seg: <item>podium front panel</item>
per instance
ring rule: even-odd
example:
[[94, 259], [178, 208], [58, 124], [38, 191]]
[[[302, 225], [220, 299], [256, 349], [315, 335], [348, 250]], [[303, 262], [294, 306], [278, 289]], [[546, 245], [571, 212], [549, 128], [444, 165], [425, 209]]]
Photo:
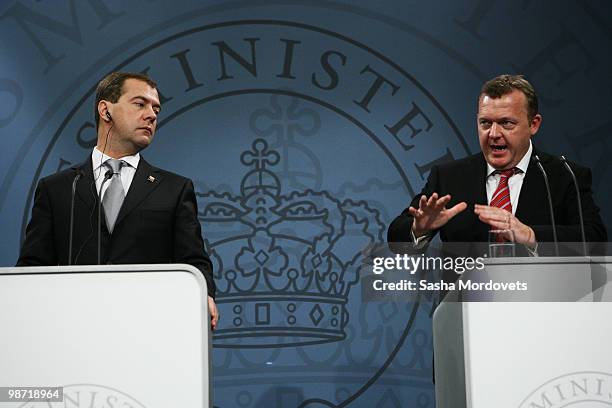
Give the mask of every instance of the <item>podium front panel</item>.
[[[612, 302], [611, 289], [612, 259], [607, 257], [593, 258], [511, 258], [490, 260], [481, 275], [465, 274], [460, 279], [490, 279], [496, 282], [518, 280], [528, 282], [530, 291], [515, 294], [490, 292], [484, 295], [465, 296], [465, 293], [451, 292], [434, 314], [434, 353], [436, 376], [436, 406], [440, 408], [453, 407], [488, 408], [492, 407], [525, 408], [579, 406], [591, 407], [612, 405], [612, 351], [608, 345], [612, 343]], [[467, 298], [475, 301], [461, 301]]]
[[[30, 403], [27, 407], [101, 406], [134, 407], [201, 407], [210, 405], [210, 355], [206, 286], [200, 272], [188, 265], [125, 265], [98, 267], [89, 266], [20, 268], [0, 269], [0, 386], [22, 387], [27, 386], [64, 386], [64, 403]], [[0, 407], [17, 407], [23, 404], [3, 402]]]

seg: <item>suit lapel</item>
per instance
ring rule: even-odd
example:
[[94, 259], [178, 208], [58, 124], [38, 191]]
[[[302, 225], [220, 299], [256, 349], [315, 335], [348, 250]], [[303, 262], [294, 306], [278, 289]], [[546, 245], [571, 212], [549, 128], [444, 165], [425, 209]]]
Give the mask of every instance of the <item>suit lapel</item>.
[[[533, 211], [538, 208], [541, 208], [541, 203], [536, 202], [542, 200], [542, 195], [541, 191], [543, 187], [543, 181], [541, 173], [536, 164], [531, 160], [524, 178], [519, 197], [519, 200], [515, 215], [518, 219], [524, 222], [533, 218]], [[548, 161], [549, 157], [534, 149], [532, 153], [532, 157], [537, 154], [540, 158], [543, 165]]]
[[486, 162], [482, 154], [479, 154], [473, 162], [472, 166], [472, 170], [473, 174], [471, 179], [477, 181], [474, 185], [475, 190], [471, 196], [475, 198], [475, 203], [480, 204], [487, 205], [488, 203], [486, 191], [486, 185], [487, 167]]
[[93, 208], [97, 202], [97, 195], [92, 166], [91, 154], [87, 160], [83, 163], [74, 167], [82, 172], [83, 176], [77, 184], [76, 191], [78, 198], [85, 203], [89, 209]]
[[[473, 162], [472, 167], [472, 179], [478, 181], [472, 185], [475, 190], [472, 195], [475, 199], [475, 204], [489, 205], [488, 204], [486, 189], [487, 165], [483, 155], [479, 154]], [[475, 241], [484, 241], [488, 239], [488, 232], [489, 228], [488, 225], [479, 220], [477, 215], [474, 212], [474, 207], [468, 207], [465, 211], [470, 211], [475, 220], [475, 225], [477, 230], [475, 234]]]
[[154, 168], [143, 159], [142, 155], [141, 157], [133, 179], [117, 218], [115, 225], [115, 229], [119, 226], [123, 219], [128, 215], [153, 191], [159, 186], [163, 179], [161, 174], [158, 169]]

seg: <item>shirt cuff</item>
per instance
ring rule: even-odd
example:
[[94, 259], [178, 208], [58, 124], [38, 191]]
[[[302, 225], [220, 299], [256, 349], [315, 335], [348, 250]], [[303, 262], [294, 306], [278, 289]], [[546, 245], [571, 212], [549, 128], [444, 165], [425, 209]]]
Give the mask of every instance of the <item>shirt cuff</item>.
[[412, 229], [410, 230], [411, 234], [413, 246], [414, 249], [421, 249], [423, 248], [429, 243], [430, 239], [430, 234], [428, 233], [417, 238], [414, 233]]
[[530, 257], [537, 257], [539, 256], [537, 251], [538, 249], [538, 244], [536, 241], [534, 249], [529, 247], [530, 246], [524, 245]]

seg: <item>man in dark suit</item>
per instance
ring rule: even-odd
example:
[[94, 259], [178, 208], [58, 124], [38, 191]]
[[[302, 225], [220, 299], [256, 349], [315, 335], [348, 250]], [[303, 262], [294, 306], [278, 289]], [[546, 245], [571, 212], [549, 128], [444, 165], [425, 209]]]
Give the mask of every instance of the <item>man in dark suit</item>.
[[[91, 264], [177, 263], [187, 263], [199, 269], [207, 281], [211, 327], [215, 328], [219, 317], [214, 300], [215, 288], [212, 273], [212, 264], [204, 249], [193, 184], [189, 179], [152, 166], [138, 154], [151, 143], [156, 130], [157, 118], [161, 108], [156, 84], [146, 75], [116, 72], [105, 77], [99, 84], [96, 92], [95, 115], [98, 136], [97, 145], [85, 163], [42, 179], [37, 186], [31, 219], [27, 227], [17, 266]], [[71, 201], [71, 190], [77, 177], [74, 211], [74, 249], [69, 248]], [[100, 246], [101, 250], [98, 254], [98, 196], [102, 197], [102, 212]]]
[[[488, 242], [488, 230], [511, 230], [504, 239], [513, 235], [516, 243], [521, 244], [532, 254], [538, 253], [538, 243], [554, 241], [543, 176], [531, 159], [537, 153], [549, 177], [558, 239], [565, 242], [582, 242], [576, 193], [571, 177], [560, 160], [533, 148], [531, 139], [539, 129], [543, 117], [538, 112], [537, 96], [532, 86], [520, 75], [502, 75], [485, 83], [479, 96], [477, 122], [481, 153], [432, 168], [426, 185], [421, 193], [414, 198], [410, 206], [390, 224], [388, 231], [388, 242], [411, 242], [417, 247], [426, 245], [438, 231], [444, 242]], [[591, 173], [589, 169], [570, 163], [578, 179], [584, 218], [586, 241], [607, 241], [606, 231], [592, 196], [591, 185]]]

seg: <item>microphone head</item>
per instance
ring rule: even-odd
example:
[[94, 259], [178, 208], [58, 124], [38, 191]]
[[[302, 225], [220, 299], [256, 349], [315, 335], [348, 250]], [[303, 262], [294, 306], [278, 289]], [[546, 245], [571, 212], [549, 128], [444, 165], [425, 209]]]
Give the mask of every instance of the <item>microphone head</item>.
[[540, 163], [541, 161], [538, 155], [536, 154], [535, 153], [532, 157], [534, 161], [535, 160], [536, 163]]
[[78, 167], [74, 166], [76, 167], [71, 167], [71, 170], [74, 170], [75, 174], [75, 177], [77, 180], [84, 176], [84, 172], [82, 171], [80, 167]]
[[567, 160], [563, 154], [562, 156], [561, 154], [560, 159], [564, 164], [565, 162], [566, 164]]

